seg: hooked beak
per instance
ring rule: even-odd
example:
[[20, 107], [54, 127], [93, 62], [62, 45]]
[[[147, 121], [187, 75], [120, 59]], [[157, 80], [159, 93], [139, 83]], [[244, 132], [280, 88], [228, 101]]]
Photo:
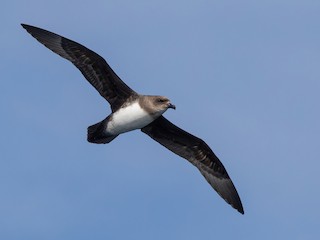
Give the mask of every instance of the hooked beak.
[[170, 103], [169, 102], [168, 108], [171, 108], [175, 110], [176, 108], [176, 106]]

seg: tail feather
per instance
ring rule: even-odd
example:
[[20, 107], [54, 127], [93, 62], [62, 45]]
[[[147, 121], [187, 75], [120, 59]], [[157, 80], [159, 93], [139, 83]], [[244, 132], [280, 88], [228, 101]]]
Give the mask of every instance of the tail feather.
[[88, 127], [87, 138], [88, 142], [100, 144], [105, 144], [110, 142], [118, 136], [119, 135], [107, 135], [104, 130], [105, 130], [105, 120]]

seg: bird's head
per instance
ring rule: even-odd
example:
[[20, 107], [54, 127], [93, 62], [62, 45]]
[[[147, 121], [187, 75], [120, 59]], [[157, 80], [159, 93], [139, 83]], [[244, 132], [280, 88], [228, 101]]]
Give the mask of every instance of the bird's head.
[[176, 109], [175, 105], [173, 105], [167, 97], [161, 96], [144, 96], [146, 97], [142, 98], [144, 102], [144, 105], [147, 111], [153, 115], [157, 116], [157, 117], [163, 114], [168, 108]]
[[169, 108], [176, 109], [175, 105], [173, 105], [167, 97], [161, 96], [155, 96], [153, 99], [152, 103], [153, 103], [154, 108], [159, 110], [160, 111], [165, 111]]

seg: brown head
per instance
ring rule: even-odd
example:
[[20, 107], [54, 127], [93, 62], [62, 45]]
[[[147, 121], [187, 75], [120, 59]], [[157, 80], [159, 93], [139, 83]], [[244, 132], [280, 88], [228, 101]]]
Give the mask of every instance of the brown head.
[[176, 109], [175, 105], [173, 105], [167, 97], [161, 96], [144, 96], [140, 98], [139, 102], [142, 107], [143, 108], [149, 113], [152, 115], [154, 115], [157, 117], [161, 115], [169, 108]]

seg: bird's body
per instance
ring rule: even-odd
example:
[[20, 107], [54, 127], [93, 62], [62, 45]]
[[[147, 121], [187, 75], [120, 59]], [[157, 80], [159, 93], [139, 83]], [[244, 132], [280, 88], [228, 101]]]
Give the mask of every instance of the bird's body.
[[136, 101], [127, 106], [124, 107], [111, 114], [111, 115], [110, 119], [106, 125], [106, 132], [109, 134], [116, 135], [130, 131], [143, 128], [144, 127], [151, 123], [155, 118], [153, 117], [141, 107], [138, 101]]
[[111, 107], [112, 113], [100, 122], [88, 127], [88, 136], [87, 140], [92, 143], [109, 143], [119, 135], [132, 130], [141, 129], [141, 131], [171, 151], [187, 160], [197, 168], [210, 184], [226, 202], [230, 204], [241, 213], [244, 213], [240, 198], [229, 176], [221, 162], [206, 143], [201, 139], [181, 129], [166, 119], [161, 115], [169, 108], [175, 108], [168, 98], [161, 96], [151, 96], [138, 94], [129, 87], [120, 79], [103, 58], [91, 50], [73, 41], [46, 30], [28, 25], [21, 24], [27, 31], [41, 43], [54, 52], [73, 63], [81, 72], [88, 81], [99, 93], [104, 98], [108, 101]]

